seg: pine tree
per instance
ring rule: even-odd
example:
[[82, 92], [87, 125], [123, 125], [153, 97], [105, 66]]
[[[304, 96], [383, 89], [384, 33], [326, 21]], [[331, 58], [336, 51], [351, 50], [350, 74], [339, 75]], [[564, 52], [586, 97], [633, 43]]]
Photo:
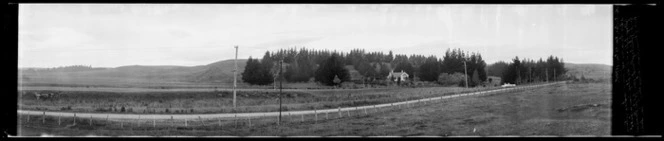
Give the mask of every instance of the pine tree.
[[333, 79], [334, 81], [335, 76], [341, 79], [341, 83], [350, 80], [350, 75], [348, 70], [344, 67], [344, 63], [340, 58], [339, 54], [334, 53], [320, 65], [315, 74], [315, 79], [316, 81], [329, 86], [338, 85], [339, 83], [334, 83]]
[[472, 83], [471, 83], [473, 87], [478, 85], [481, 84], [482, 81], [481, 81], [479, 77], [478, 70], [474, 70], [472, 74]]
[[420, 80], [425, 81], [437, 81], [440, 73], [440, 66], [435, 56], [431, 56], [427, 58], [425, 63], [421, 65], [418, 75], [419, 75]]
[[248, 60], [243, 73], [241, 73], [243, 81], [252, 85], [265, 85], [269, 84], [273, 82], [273, 79], [272, 75], [266, 66], [262, 65], [261, 64], [257, 59], [252, 59], [251, 56]]

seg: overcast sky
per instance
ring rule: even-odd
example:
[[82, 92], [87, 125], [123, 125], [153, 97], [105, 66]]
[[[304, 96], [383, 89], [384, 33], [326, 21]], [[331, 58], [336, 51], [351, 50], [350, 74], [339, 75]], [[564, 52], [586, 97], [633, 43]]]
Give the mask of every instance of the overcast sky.
[[19, 9], [19, 67], [53, 67], [71, 65], [91, 65], [95, 67], [114, 67], [126, 65], [174, 65], [191, 66], [208, 64], [216, 61], [234, 58], [234, 44], [239, 46], [238, 58], [261, 58], [266, 51], [274, 51], [281, 48], [302, 47], [335, 50], [347, 52], [354, 48], [362, 48], [368, 51], [392, 51], [396, 54], [417, 54], [442, 56], [447, 48], [461, 48], [468, 51], [481, 53], [486, 62], [507, 61], [515, 57], [537, 59], [552, 55], [562, 57], [566, 63], [595, 63], [612, 65], [612, 5], [440, 5], [436, 4], [400, 5], [377, 4], [373, 5], [350, 4], [346, 5], [308, 5], [304, 4], [286, 5], [170, 5], [160, 4], [152, 5], [134, 4], [130, 5], [74, 4], [20, 4]]

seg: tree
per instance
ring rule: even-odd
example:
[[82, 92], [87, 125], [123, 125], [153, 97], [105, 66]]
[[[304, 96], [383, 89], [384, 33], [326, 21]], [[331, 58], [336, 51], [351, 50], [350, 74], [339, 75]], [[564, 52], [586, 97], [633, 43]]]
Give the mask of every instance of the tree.
[[244, 72], [240, 75], [242, 75], [242, 80], [252, 85], [264, 85], [271, 84], [273, 81], [273, 77], [269, 70], [268, 70], [267, 66], [261, 65], [261, 64], [257, 59], [253, 59], [250, 57], [247, 62]]
[[389, 62], [387, 63], [391, 63], [393, 61], [394, 57], [393, 56], [393, 52], [390, 50], [387, 56], [386, 55], [384, 61]]
[[431, 56], [426, 59], [425, 63], [420, 66], [420, 70], [418, 74], [421, 81], [437, 81], [440, 73], [440, 64], [439, 66], [437, 59], [433, 56]]
[[516, 84], [516, 83], [518, 79], [518, 71], [520, 64], [520, 60], [516, 56], [515, 59], [513, 59], [513, 63], [512, 63], [509, 65], [507, 70], [503, 72], [501, 81], [503, 81], [500, 83], [507, 83]]
[[378, 76], [376, 77], [383, 79], [387, 78], [387, 77], [392, 70], [392, 68], [391, 70], [387, 63], [378, 63], [380, 67], [380, 71], [378, 72]]
[[361, 64], [356, 67], [358, 71], [361, 75], [365, 77], [365, 81], [373, 80], [377, 75], [377, 72], [375, 67], [369, 63], [365, 61], [359, 62], [359, 64]]
[[507, 70], [508, 64], [508, 63], [501, 61], [500, 61], [493, 64], [487, 66], [487, 72], [489, 76], [502, 76], [503, 72]]
[[473, 86], [473, 87], [478, 85], [481, 84], [482, 81], [481, 81], [479, 77], [478, 70], [474, 70], [473, 73], [472, 77], [471, 86]]
[[325, 85], [331, 86], [341, 84], [339, 83], [334, 84], [334, 80], [335, 76], [340, 78], [341, 79], [341, 83], [350, 80], [350, 75], [348, 70], [344, 67], [344, 63], [340, 58], [338, 54], [334, 53], [332, 56], [325, 60], [316, 71], [315, 76], [315, 80]]
[[445, 86], [454, 85], [465, 86], [465, 75], [462, 73], [457, 73], [459, 72], [452, 74], [445, 73], [441, 73], [438, 78], [438, 80], [437, 82], [442, 85], [447, 85]]

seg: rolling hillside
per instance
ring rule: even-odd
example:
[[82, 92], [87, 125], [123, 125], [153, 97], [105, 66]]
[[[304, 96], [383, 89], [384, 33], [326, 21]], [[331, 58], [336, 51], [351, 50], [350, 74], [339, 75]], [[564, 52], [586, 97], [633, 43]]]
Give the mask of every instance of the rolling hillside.
[[582, 75], [586, 78], [595, 79], [609, 79], [611, 78], [612, 66], [608, 65], [600, 64], [581, 64], [565, 63], [565, 68], [569, 69], [568, 70], [568, 74], [577, 76], [579, 79]]
[[[233, 79], [232, 75], [234, 66], [234, 60], [223, 60], [206, 65], [194, 66], [142, 66], [138, 65], [126, 66], [85, 71], [73, 71], [69, 72], [65, 71], [18, 71], [21, 77], [19, 83], [26, 84], [51, 84], [74, 85], [113, 85], [113, 84], [130, 86], [136, 84], [175, 84], [198, 83], [232, 83]], [[241, 81], [241, 77], [239, 73], [243, 72], [247, 59], [240, 59], [238, 62], [238, 80]]]

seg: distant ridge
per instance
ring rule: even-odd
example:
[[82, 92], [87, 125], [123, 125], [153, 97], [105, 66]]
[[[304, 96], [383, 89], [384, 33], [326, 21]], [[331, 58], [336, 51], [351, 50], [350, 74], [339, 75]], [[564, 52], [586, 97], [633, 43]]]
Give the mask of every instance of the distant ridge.
[[[214, 62], [206, 65], [192, 66], [161, 65], [157, 66], [135, 65], [121, 66], [113, 68], [107, 68], [85, 71], [27, 71], [27, 68], [18, 69], [22, 71], [21, 75], [30, 78], [46, 78], [66, 81], [72, 78], [81, 79], [110, 78], [119, 79], [138, 79], [152, 82], [157, 81], [182, 82], [232, 82], [234, 63], [233, 59]], [[237, 63], [238, 67], [238, 80], [242, 80], [240, 74], [244, 69], [247, 59], [238, 59]], [[36, 82], [39, 81], [32, 79]]]
[[579, 78], [583, 75], [585, 78], [598, 79], [610, 79], [611, 77], [612, 70], [612, 66], [603, 64], [593, 64], [591, 63], [585, 64], [565, 63], [565, 68], [568, 69], [568, 73], [569, 75], [573, 75]]

